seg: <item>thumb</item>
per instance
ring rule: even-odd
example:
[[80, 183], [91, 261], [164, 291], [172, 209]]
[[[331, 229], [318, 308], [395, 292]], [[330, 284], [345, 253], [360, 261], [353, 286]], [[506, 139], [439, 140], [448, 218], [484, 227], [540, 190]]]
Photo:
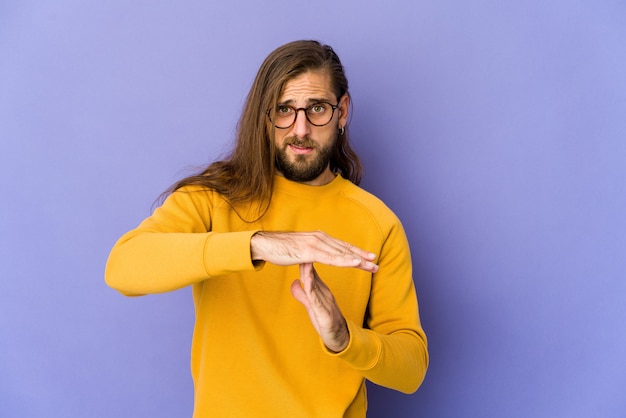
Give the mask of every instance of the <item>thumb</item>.
[[298, 280], [293, 281], [291, 285], [290, 290], [292, 295], [295, 299], [306, 307], [308, 307], [308, 299], [302, 287], [300, 279], [296, 279]]

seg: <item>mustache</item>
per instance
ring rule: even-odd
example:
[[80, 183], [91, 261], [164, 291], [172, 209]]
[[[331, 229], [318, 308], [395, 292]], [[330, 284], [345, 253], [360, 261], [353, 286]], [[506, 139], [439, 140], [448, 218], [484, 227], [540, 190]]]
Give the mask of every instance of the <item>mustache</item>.
[[303, 148], [317, 148], [317, 144], [309, 137], [307, 136], [303, 138], [291, 137], [289, 137], [285, 138], [284, 142], [285, 146], [292, 145]]

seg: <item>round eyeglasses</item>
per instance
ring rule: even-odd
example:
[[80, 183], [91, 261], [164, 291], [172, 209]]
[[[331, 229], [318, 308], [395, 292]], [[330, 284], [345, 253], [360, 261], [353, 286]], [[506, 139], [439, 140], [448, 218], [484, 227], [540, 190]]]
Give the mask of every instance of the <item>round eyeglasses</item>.
[[298, 114], [301, 110], [304, 111], [306, 119], [313, 125], [318, 127], [326, 125], [332, 120], [335, 111], [340, 105], [333, 105], [327, 102], [317, 102], [305, 108], [296, 108], [290, 105], [277, 105], [272, 116], [270, 110], [266, 112], [268, 117], [277, 129], [286, 129], [291, 127], [296, 121]]

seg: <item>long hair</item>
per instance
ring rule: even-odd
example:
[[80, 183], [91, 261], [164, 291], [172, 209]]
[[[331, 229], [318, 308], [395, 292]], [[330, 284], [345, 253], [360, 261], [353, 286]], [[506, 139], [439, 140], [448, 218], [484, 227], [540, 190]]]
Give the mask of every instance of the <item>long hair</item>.
[[[326, 71], [330, 76], [333, 90], [338, 99], [345, 95], [349, 95], [347, 78], [339, 58], [330, 46], [324, 45], [316, 41], [302, 40], [286, 44], [273, 51], [261, 65], [249, 93], [237, 127], [236, 142], [234, 148], [225, 160], [213, 162], [200, 172], [178, 181], [163, 194], [166, 195], [188, 185], [198, 185], [215, 191], [224, 196], [231, 205], [253, 202], [269, 204], [273, 188], [273, 179], [276, 171], [275, 158], [274, 128], [268, 119], [268, 110], [274, 108], [287, 82], [309, 71]], [[330, 169], [358, 185], [361, 179], [362, 169], [358, 156], [349, 145], [347, 126], [343, 132], [339, 134], [330, 161]]]

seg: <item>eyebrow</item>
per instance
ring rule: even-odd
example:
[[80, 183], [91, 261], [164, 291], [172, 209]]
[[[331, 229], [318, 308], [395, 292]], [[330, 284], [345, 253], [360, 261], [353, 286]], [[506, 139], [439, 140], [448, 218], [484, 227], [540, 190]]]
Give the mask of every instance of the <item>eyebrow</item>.
[[[326, 98], [308, 98], [306, 104], [308, 105], [322, 102], [326, 102], [331, 103], [330, 99]], [[283, 101], [278, 103], [277, 105], [293, 105], [294, 101], [295, 100], [290, 99], [290, 100]]]

